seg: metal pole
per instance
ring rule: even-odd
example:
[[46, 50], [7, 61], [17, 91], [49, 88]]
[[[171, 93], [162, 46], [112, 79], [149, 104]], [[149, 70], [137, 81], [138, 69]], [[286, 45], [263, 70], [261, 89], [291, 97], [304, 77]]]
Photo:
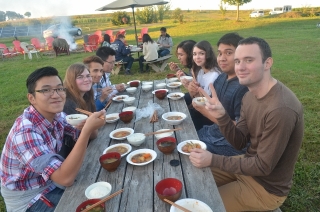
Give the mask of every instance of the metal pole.
[[138, 39], [137, 35], [136, 24], [134, 10], [134, 6], [132, 6], [132, 9], [134, 22], [135, 36], [135, 38], [137, 46], [138, 46]]

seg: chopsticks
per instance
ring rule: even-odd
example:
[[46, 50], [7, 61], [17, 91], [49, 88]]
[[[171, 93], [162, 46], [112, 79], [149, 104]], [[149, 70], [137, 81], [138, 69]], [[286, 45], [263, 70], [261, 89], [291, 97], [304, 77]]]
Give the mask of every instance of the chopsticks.
[[145, 136], [154, 135], [155, 134], [159, 134], [169, 132], [177, 131], [182, 130], [182, 128], [178, 128], [176, 129], [172, 129], [156, 132], [154, 132], [146, 133]]
[[111, 98], [103, 109], [104, 110], [106, 110], [112, 102], [112, 100]]
[[171, 201], [167, 199], [165, 199], [163, 200], [170, 204], [179, 209], [185, 212], [193, 212], [189, 210]]
[[[89, 116], [93, 113], [79, 108], [75, 108], [75, 110]], [[105, 120], [105, 117], [103, 116], [98, 117], [103, 120]]]
[[90, 210], [103, 203], [110, 199], [123, 192], [123, 189], [120, 190], [105, 198], [94, 204], [82, 211], [83, 212], [88, 212]]

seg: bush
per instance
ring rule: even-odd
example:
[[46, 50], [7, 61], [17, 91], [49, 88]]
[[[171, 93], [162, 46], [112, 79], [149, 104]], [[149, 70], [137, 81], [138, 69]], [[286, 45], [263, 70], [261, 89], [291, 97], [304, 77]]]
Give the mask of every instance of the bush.
[[123, 11], [121, 11], [113, 13], [111, 21], [113, 25], [117, 25], [116, 26], [125, 24], [129, 24], [131, 23], [130, 21], [130, 17], [127, 13]]

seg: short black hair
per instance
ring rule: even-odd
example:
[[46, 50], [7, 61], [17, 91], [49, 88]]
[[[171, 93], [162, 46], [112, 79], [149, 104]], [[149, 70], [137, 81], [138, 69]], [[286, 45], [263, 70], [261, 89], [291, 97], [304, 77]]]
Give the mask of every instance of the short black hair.
[[162, 27], [161, 26], [160, 31], [166, 32], [166, 28], [164, 27]]
[[271, 49], [269, 45], [264, 39], [256, 37], [249, 37], [241, 40], [239, 43], [238, 45], [242, 45], [257, 44], [259, 47], [261, 52], [262, 60], [263, 64], [265, 62], [267, 58], [272, 57], [272, 54]]
[[37, 81], [42, 78], [48, 76], [58, 76], [58, 77], [63, 85], [63, 82], [61, 78], [58, 74], [58, 70], [53, 67], [48, 66], [46, 67], [40, 68], [31, 73], [28, 77], [26, 81], [26, 86], [28, 90], [28, 93], [32, 93], [31, 94], [35, 92], [35, 89]]
[[217, 46], [219, 46], [221, 44], [231, 45], [235, 47], [236, 48], [237, 48], [239, 41], [243, 39], [243, 37], [242, 37], [237, 33], [228, 33], [224, 35], [219, 39], [218, 43], [217, 41]]
[[109, 47], [104, 46], [104, 47], [97, 48], [99, 49], [96, 51], [96, 55], [102, 59], [104, 61], [106, 61], [109, 56], [112, 55], [110, 56], [115, 56], [116, 54], [115, 50]]

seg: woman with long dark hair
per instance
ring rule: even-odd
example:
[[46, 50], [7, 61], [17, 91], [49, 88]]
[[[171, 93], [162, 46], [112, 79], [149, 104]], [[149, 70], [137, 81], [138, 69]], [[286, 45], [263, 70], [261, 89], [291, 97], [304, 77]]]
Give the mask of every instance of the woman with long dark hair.
[[[143, 62], [148, 61], [152, 61], [157, 59], [158, 58], [158, 54], [157, 49], [158, 51], [158, 46], [156, 42], [153, 41], [149, 35], [150, 34], [144, 34], [142, 38], [143, 44], [143, 55], [145, 56], [140, 56], [139, 59], [139, 64], [141, 74], [143, 71]], [[146, 67], [146, 71], [149, 71], [149, 67], [147, 63]]]

